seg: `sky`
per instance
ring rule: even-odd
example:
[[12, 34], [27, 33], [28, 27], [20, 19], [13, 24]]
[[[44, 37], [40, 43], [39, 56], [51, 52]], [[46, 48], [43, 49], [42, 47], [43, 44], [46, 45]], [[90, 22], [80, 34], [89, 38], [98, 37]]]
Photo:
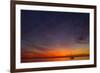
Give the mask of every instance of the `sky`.
[[[89, 13], [82, 13], [68, 12], [64, 12], [48, 11], [43, 11], [27, 10], [21, 10], [21, 51], [25, 53], [28, 52], [36, 53], [37, 54], [41, 53], [45, 53], [49, 51], [53, 51], [51, 52], [62, 50], [66, 51], [69, 50], [80, 50], [80, 52], [84, 51], [84, 53], [87, 53], [87, 50], [89, 50]], [[60, 53], [59, 51], [58, 53]]]

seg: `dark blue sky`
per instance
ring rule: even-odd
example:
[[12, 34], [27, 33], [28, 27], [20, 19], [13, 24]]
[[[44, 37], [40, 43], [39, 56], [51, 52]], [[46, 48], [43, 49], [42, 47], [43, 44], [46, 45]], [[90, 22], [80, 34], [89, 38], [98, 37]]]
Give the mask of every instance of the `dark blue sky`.
[[59, 12], [43, 11], [37, 11], [25, 10], [21, 10], [21, 39], [22, 49], [35, 49], [33, 48], [43, 50], [50, 49], [59, 48], [57, 49], [63, 48], [67, 48], [71, 47], [70, 48], [74, 47], [78, 48], [83, 47], [88, 47], [89, 45], [89, 13], [79, 13], [63, 12]]

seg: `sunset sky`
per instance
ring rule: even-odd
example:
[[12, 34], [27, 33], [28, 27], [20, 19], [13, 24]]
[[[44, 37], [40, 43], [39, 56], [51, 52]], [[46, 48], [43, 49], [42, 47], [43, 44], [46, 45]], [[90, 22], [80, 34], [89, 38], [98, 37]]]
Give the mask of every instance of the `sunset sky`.
[[76, 55], [85, 54], [89, 54], [89, 13], [83, 13], [65, 12], [57, 12], [45, 11], [21, 10], [21, 55], [22, 59], [28, 58], [41, 57], [61, 56]]

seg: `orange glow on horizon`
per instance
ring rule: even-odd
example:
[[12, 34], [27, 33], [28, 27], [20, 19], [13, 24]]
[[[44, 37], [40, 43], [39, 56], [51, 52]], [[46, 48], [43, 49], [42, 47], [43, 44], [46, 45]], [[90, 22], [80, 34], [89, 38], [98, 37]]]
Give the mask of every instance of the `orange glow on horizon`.
[[88, 49], [84, 48], [86, 49], [60, 49], [56, 50], [58, 49], [54, 50], [48, 50], [41, 53], [34, 53], [34, 49], [32, 54], [32, 52], [24, 52], [22, 53], [22, 57], [24, 57], [25, 59], [25, 57], [29, 58], [38, 57], [53, 57], [57, 56], [55, 57], [64, 56], [69, 56], [76, 55], [80, 55], [84, 54], [82, 55], [89, 54], [89, 49], [87, 48]]

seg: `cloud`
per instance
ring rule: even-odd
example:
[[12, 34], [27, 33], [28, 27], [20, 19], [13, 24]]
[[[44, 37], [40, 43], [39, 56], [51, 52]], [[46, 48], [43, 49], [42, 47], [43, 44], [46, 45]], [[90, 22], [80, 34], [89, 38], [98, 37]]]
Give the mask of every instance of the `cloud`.
[[89, 43], [89, 39], [88, 38], [83, 36], [79, 36], [76, 40], [76, 42], [81, 44], [85, 44]]

